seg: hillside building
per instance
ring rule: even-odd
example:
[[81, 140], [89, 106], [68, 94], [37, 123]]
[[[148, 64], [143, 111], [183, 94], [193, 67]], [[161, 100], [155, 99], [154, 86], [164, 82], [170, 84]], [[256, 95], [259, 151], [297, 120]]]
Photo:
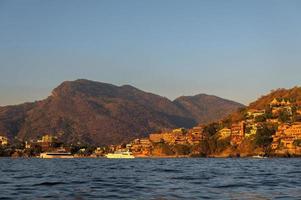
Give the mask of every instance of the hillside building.
[[37, 144], [41, 146], [42, 150], [43, 151], [47, 151], [52, 149], [58, 147], [58, 143], [57, 138], [56, 136], [49, 135], [45, 135], [41, 137], [43, 138], [39, 140], [38, 139]]
[[285, 124], [284, 124], [278, 127], [278, 129], [275, 135], [271, 136], [273, 137], [273, 141], [271, 147], [273, 148], [271, 149], [276, 149], [280, 147], [283, 148], [287, 149], [291, 149], [294, 148], [294, 142], [297, 140], [301, 140], [301, 123], [295, 123], [291, 125]]
[[252, 118], [254, 118], [265, 115], [265, 110], [250, 109], [249, 111], [248, 109], [247, 116], [247, 117]]
[[9, 142], [8, 138], [4, 136], [0, 136], [0, 146], [4, 146], [9, 144]]
[[225, 128], [221, 129], [218, 133], [219, 139], [223, 139], [227, 138], [231, 136], [231, 129], [227, 128]]
[[245, 136], [245, 122], [243, 121], [241, 122], [236, 124], [232, 124], [231, 131], [231, 144], [233, 145], [237, 145], [241, 144]]

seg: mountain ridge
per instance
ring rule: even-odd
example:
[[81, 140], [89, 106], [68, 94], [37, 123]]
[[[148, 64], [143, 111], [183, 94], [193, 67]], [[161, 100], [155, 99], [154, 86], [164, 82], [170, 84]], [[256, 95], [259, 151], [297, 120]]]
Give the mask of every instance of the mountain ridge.
[[[136, 137], [146, 136], [150, 133], [156, 131], [166, 128], [185, 127], [189, 128], [200, 123], [209, 122], [214, 119], [217, 120], [244, 105], [237, 103], [214, 96], [207, 95], [206, 98], [213, 98], [212, 106], [208, 101], [202, 108], [201, 103], [196, 103], [198, 97], [191, 97], [194, 103], [190, 103], [190, 98], [187, 99], [189, 105], [194, 105], [197, 112], [193, 113], [190, 108], [185, 107], [179, 99], [174, 101], [169, 100], [168, 98], [144, 91], [129, 85], [116, 86], [112, 84], [104, 83], [83, 79], [79, 79], [74, 81], [65, 81], [53, 90], [50, 96], [43, 100], [19, 105], [0, 107], [0, 133], [8, 136], [11, 138], [17, 137], [26, 140], [38, 138], [45, 134], [56, 135], [63, 141], [71, 143], [82, 142], [86, 143], [109, 144], [125, 142]], [[213, 106], [222, 110], [223, 116], [215, 109], [207, 108]], [[208, 121], [204, 120], [210, 115], [212, 115]], [[10, 113], [16, 113], [13, 117]], [[218, 104], [218, 99], [222, 102]], [[224, 110], [222, 105], [225, 105]]]

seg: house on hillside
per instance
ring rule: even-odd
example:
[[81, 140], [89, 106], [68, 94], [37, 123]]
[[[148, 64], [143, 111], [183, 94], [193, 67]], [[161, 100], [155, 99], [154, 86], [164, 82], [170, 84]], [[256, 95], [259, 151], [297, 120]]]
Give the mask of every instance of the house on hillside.
[[139, 155], [150, 155], [151, 153], [151, 151], [153, 147], [152, 142], [148, 139], [150, 138], [143, 138], [141, 139], [135, 139], [131, 144], [130, 148], [129, 149], [134, 153], [132, 154]]
[[40, 147], [41, 145], [42, 151], [47, 151], [52, 149], [58, 147], [59, 143], [58, 142], [58, 138], [55, 136], [49, 135], [47, 134], [43, 136], [42, 137], [40, 140], [37, 140], [37, 143]]
[[291, 102], [288, 100], [283, 99], [285, 98], [275, 98], [270, 102], [269, 106], [270, 104], [270, 107], [280, 107], [287, 106], [291, 106]]
[[256, 123], [254, 124], [250, 124], [246, 125], [245, 137], [247, 138], [251, 138], [249, 137], [256, 135], [258, 130], [261, 128], [260, 124]]
[[220, 130], [219, 131], [218, 133], [219, 139], [223, 139], [227, 138], [231, 136], [231, 129], [227, 128], [224, 128]]
[[0, 146], [4, 146], [9, 144], [9, 142], [8, 138], [4, 136], [0, 136]]
[[285, 149], [290, 149], [294, 148], [294, 142], [298, 140], [301, 140], [301, 123], [295, 123], [290, 125], [288, 124], [284, 124], [278, 127], [278, 129], [275, 135], [273, 135], [272, 149], [276, 149], [280, 147], [281, 147]]
[[236, 124], [232, 124], [231, 129], [231, 144], [233, 145], [237, 145], [241, 144], [245, 136], [245, 122], [243, 121], [241, 122]]
[[254, 118], [265, 115], [265, 110], [264, 110], [251, 109], [247, 111], [247, 117], [250, 118]]

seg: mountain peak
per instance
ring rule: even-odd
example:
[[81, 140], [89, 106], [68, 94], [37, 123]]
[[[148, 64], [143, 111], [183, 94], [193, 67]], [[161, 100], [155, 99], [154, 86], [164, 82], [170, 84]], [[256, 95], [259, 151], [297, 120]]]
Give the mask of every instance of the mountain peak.
[[118, 87], [111, 84], [100, 82], [93, 81], [85, 79], [78, 79], [74, 81], [65, 81], [62, 83], [52, 91], [52, 95], [55, 96], [73, 96], [80, 93], [82, 94], [91, 95], [100, 95], [104, 93], [109, 93], [113, 90], [117, 88]]

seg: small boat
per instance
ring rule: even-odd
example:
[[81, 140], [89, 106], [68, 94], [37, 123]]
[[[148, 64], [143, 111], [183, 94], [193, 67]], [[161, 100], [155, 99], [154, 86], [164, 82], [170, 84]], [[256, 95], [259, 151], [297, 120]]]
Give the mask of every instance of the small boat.
[[267, 157], [259, 155], [254, 155], [256, 156], [252, 156], [252, 158], [259, 159], [266, 159]]
[[111, 159], [131, 159], [135, 158], [132, 153], [133, 152], [131, 152], [127, 150], [128, 151], [116, 151], [113, 153], [106, 154], [105, 157]]
[[66, 150], [64, 149], [58, 149], [57, 151], [51, 152], [45, 152], [40, 154], [39, 158], [60, 158], [65, 159], [74, 158], [74, 156], [70, 153], [72, 152], [66, 152]]

